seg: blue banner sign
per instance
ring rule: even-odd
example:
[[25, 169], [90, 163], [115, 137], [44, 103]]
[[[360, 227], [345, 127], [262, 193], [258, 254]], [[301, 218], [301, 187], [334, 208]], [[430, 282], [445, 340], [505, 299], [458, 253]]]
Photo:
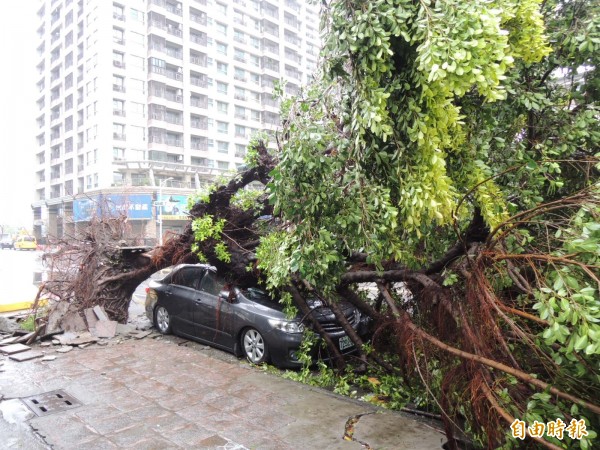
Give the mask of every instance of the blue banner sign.
[[74, 200], [73, 208], [73, 218], [74, 222], [90, 221], [93, 216], [99, 217], [105, 215], [116, 217], [120, 215], [126, 215], [129, 219], [136, 220], [146, 220], [152, 218], [152, 195], [98, 195]]

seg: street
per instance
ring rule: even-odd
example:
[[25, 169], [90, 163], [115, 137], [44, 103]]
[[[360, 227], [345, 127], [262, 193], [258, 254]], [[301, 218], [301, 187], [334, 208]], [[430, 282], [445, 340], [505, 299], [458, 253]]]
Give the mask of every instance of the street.
[[35, 298], [38, 288], [33, 284], [34, 280], [34, 273], [42, 270], [41, 261], [42, 251], [21, 251], [5, 249], [0, 251], [0, 312], [9, 305], [31, 302]]

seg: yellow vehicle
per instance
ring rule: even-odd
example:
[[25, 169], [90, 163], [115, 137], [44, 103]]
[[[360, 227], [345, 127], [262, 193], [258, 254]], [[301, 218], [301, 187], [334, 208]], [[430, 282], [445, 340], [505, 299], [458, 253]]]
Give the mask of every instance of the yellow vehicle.
[[17, 250], [37, 250], [37, 242], [35, 237], [31, 236], [18, 236], [14, 243], [14, 248]]

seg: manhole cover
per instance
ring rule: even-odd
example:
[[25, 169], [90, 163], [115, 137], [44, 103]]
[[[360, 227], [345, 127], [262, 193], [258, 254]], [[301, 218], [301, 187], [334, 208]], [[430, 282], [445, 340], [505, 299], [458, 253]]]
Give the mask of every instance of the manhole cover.
[[23, 398], [20, 400], [38, 416], [43, 416], [68, 410], [83, 405], [79, 401], [69, 394], [62, 390], [57, 390]]

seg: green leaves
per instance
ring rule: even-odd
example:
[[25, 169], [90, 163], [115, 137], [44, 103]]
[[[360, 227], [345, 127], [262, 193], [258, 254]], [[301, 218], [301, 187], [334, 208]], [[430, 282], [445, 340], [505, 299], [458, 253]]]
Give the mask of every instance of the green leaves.
[[[220, 240], [225, 223], [225, 219], [214, 220], [213, 216], [209, 215], [205, 215], [201, 217], [194, 219], [192, 223], [192, 229], [194, 233], [194, 243], [191, 250], [196, 253], [201, 261], [205, 261], [206, 257], [202, 252], [199, 244], [209, 239]], [[231, 259], [231, 257], [224, 242], [217, 242], [213, 248], [216, 257], [220, 260], [228, 263]]]

